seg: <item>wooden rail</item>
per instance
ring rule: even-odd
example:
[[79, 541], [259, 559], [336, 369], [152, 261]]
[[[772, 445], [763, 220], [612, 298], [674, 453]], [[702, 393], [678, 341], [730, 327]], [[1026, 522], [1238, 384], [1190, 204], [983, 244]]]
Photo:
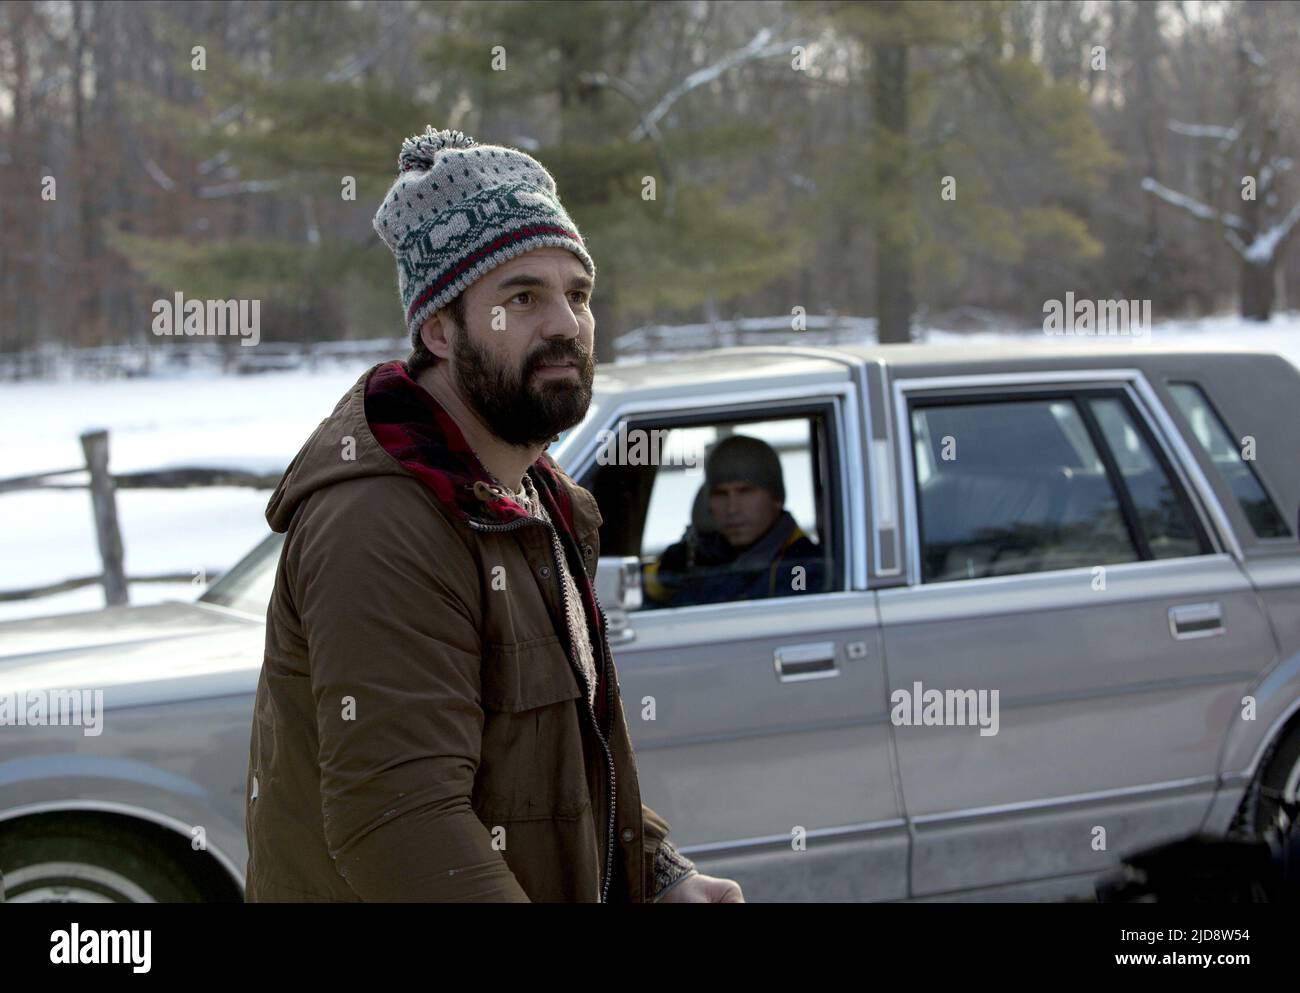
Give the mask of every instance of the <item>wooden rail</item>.
[[[64, 579], [54, 583], [14, 590], [0, 590], [0, 602], [31, 600], [91, 585], [103, 585], [106, 606], [125, 605], [129, 600], [129, 583], [180, 582], [192, 579], [192, 573], [169, 573], [144, 576], [126, 576], [124, 562], [124, 552], [115, 493], [120, 489], [169, 489], [218, 486], [269, 489], [277, 485], [283, 473], [258, 473], [222, 467], [183, 467], [137, 471], [114, 474], [109, 470], [109, 433], [103, 430], [92, 430], [79, 436], [86, 463], [82, 466], [0, 479], [0, 495], [39, 489], [81, 489], [89, 491], [102, 570], [98, 574]], [[85, 473], [86, 481], [65, 481], [63, 477]]]

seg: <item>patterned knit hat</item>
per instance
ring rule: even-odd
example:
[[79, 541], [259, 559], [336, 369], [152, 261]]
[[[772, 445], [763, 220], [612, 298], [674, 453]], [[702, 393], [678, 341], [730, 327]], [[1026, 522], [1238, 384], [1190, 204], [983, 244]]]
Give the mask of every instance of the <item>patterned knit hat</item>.
[[405, 139], [398, 158], [400, 173], [373, 219], [372, 225], [396, 257], [400, 295], [413, 347], [418, 341], [421, 324], [493, 268], [521, 254], [549, 245], [572, 250], [592, 278], [596, 270], [577, 228], [560, 203], [553, 177], [540, 163], [520, 150], [494, 145], [481, 145], [457, 130], [435, 130], [427, 126], [425, 132]]

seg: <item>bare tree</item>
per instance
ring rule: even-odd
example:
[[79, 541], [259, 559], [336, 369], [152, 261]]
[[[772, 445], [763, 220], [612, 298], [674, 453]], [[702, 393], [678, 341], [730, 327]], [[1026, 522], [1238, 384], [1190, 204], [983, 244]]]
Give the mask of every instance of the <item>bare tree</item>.
[[1247, 4], [1244, 11], [1245, 29], [1237, 41], [1234, 99], [1235, 120], [1231, 124], [1187, 123], [1170, 119], [1168, 129], [1190, 141], [1210, 144], [1208, 192], [1199, 196], [1175, 190], [1149, 174], [1140, 185], [1154, 199], [1216, 229], [1235, 253], [1239, 267], [1239, 312], [1243, 318], [1267, 322], [1273, 310], [1277, 269], [1300, 224], [1300, 199], [1287, 204], [1287, 178], [1294, 164], [1282, 137], [1290, 131], [1280, 108], [1278, 75], [1270, 61], [1254, 43], [1268, 31], [1267, 11], [1263, 5]]

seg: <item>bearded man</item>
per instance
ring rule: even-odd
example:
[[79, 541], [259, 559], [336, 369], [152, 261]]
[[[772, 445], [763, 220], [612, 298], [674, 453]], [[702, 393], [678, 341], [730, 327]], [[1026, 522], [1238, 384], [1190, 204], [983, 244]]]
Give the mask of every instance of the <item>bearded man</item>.
[[601, 518], [593, 496], [570, 479], [545, 450], [557, 433], [579, 423], [591, 402], [594, 367], [594, 265], [548, 171], [515, 148], [479, 144], [459, 132], [427, 130], [403, 142], [397, 178], [374, 218], [374, 227], [395, 256], [412, 355], [368, 369], [320, 424], [290, 465], [267, 507], [268, 522], [285, 537], [268, 611], [265, 654], [256, 697], [246, 798], [248, 901], [392, 901], [743, 902], [737, 883], [704, 875], [667, 840], [669, 824], [643, 803], [604, 617], [593, 591]]

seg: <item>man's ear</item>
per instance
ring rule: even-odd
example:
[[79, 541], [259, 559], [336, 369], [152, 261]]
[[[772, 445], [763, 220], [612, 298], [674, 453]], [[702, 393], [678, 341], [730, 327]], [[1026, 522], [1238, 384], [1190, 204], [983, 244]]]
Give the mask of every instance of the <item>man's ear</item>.
[[447, 334], [450, 323], [442, 320], [440, 311], [430, 316], [422, 325], [420, 329], [420, 335], [426, 349], [433, 355], [441, 359], [450, 359], [450, 342]]

